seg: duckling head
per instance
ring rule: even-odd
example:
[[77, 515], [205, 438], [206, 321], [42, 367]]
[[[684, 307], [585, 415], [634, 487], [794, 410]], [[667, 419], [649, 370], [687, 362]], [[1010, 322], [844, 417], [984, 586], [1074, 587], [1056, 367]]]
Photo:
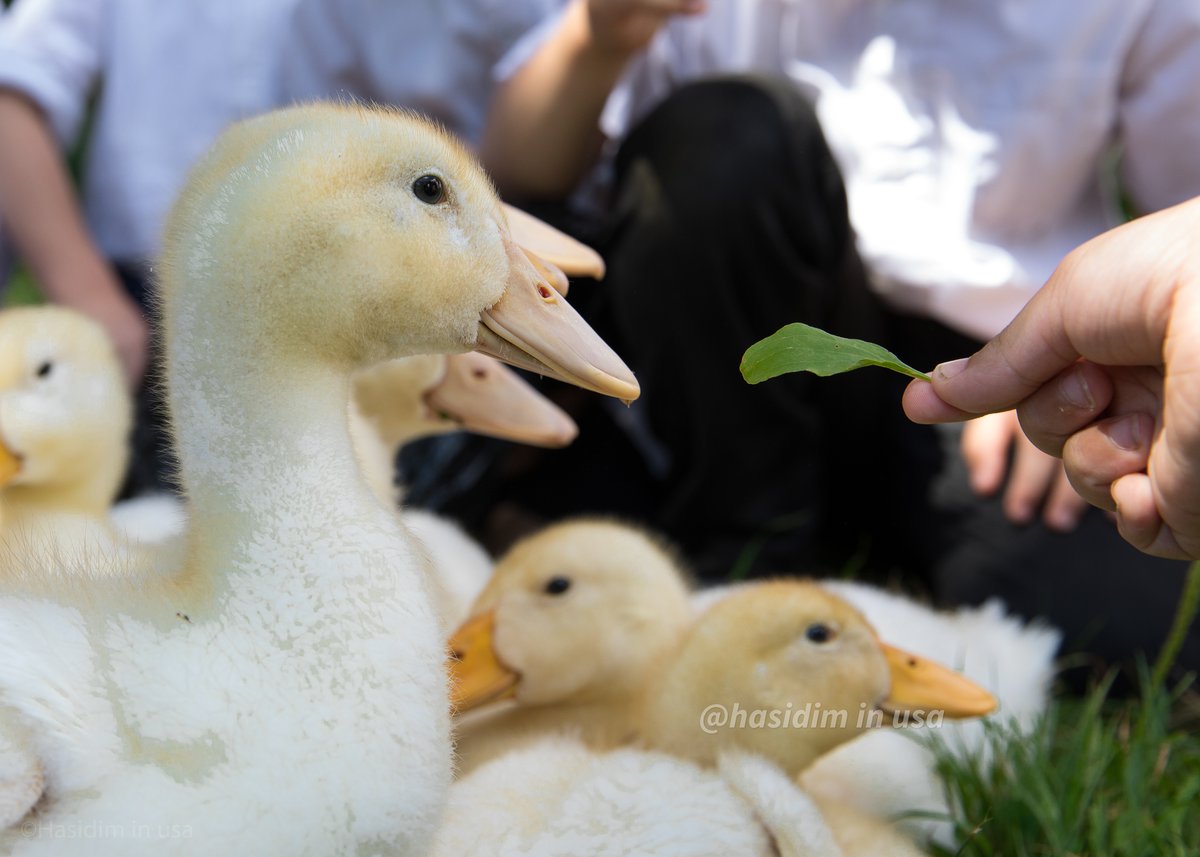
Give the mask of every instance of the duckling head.
[[867, 621], [847, 603], [810, 582], [778, 581], [743, 587], [709, 609], [696, 622], [664, 672], [661, 683], [647, 695], [645, 729], [650, 745], [710, 764], [721, 749], [736, 747], [766, 756], [794, 775], [827, 751], [866, 729], [890, 721], [877, 710], [940, 713], [945, 717], [979, 716], [995, 709], [995, 698], [957, 673], [881, 643]]
[[184, 329], [204, 337], [197, 315], [219, 319], [222, 340], [254, 350], [297, 354], [355, 367], [413, 354], [459, 352], [476, 349], [580, 386], [629, 399], [639, 392], [630, 372], [579, 317], [513, 241], [493, 186], [466, 149], [447, 133], [412, 114], [347, 105], [314, 105], [285, 109], [233, 126], [199, 165], [168, 222], [162, 281], [168, 348]]
[[118, 490], [126, 468], [132, 407], [122, 368], [111, 343], [101, 326], [75, 312], [55, 305], [8, 309], [0, 314], [0, 483], [7, 503], [27, 502], [41, 509], [105, 515]]
[[421, 437], [462, 430], [537, 445], [555, 447], [568, 445], [577, 435], [577, 427], [570, 417], [507, 367], [487, 355], [471, 352], [464, 354], [419, 356], [388, 361], [358, 372], [355, 378], [354, 399], [360, 413], [372, 423], [381, 438], [391, 449]]
[[632, 697], [677, 642], [691, 617], [687, 589], [678, 563], [671, 551], [638, 529], [612, 521], [584, 519], [554, 525], [518, 543], [498, 562], [491, 580], [474, 604], [471, 617], [449, 641], [456, 658], [450, 663], [456, 708], [461, 712], [495, 699], [510, 697], [525, 705], [623, 700]]

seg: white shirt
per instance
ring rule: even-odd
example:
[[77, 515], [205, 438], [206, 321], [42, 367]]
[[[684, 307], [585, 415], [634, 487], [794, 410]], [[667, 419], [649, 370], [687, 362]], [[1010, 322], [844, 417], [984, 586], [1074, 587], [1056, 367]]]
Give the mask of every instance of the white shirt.
[[495, 84], [491, 70], [516, 40], [561, 6], [561, 0], [300, 0], [283, 58], [282, 84], [288, 101], [330, 97], [348, 97], [409, 107], [434, 117], [474, 146], [479, 142]]
[[1119, 221], [1110, 188], [1104, 187], [1106, 158], [1115, 143], [1122, 149], [1119, 178], [1137, 207], [1148, 212], [1200, 194], [1200, 3], [1195, 0], [709, 0], [710, 12], [697, 18], [677, 17], [662, 29], [615, 90], [601, 119], [604, 132], [617, 139], [676, 86], [708, 74], [748, 71], [789, 76], [814, 95], [823, 128], [844, 174], [853, 226], [876, 288], [889, 302], [985, 339], [995, 334], [1017, 313], [1069, 250]]
[[277, 52], [294, 0], [19, 0], [0, 20], [0, 84], [23, 92], [42, 108], [64, 147], [77, 137], [90, 93], [103, 80], [85, 168], [83, 196], [88, 222], [102, 251], [112, 259], [136, 261], [151, 258], [158, 250], [163, 221], [192, 164], [230, 122], [274, 106], [276, 99]]

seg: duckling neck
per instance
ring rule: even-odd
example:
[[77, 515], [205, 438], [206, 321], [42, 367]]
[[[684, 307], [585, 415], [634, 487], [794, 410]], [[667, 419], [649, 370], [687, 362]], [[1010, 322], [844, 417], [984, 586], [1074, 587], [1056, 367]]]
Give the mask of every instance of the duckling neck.
[[44, 519], [51, 514], [68, 514], [105, 521], [114, 492], [109, 486], [99, 487], [90, 483], [72, 484], [12, 485], [5, 489], [1, 520], [4, 526], [18, 526], [25, 522]]
[[403, 531], [367, 489], [356, 466], [347, 419], [348, 370], [322, 362], [276, 358], [263, 348], [256, 354], [251, 342], [234, 343], [229, 347], [191, 348], [192, 341], [206, 342], [204, 337], [175, 342], [168, 349], [168, 372], [187, 381], [171, 385], [171, 406], [183, 488], [188, 500], [192, 534], [221, 533], [220, 544], [194, 536], [188, 552], [205, 551], [204, 566], [214, 568], [213, 550], [223, 550], [236, 565], [262, 547], [262, 539], [283, 534], [298, 542], [326, 535], [345, 540], [356, 525], [391, 544], [403, 542]]
[[714, 766], [721, 751], [731, 749], [760, 754], [782, 767], [789, 776], [796, 776], [830, 748], [823, 741], [823, 730], [799, 725], [790, 708], [769, 709], [757, 705], [753, 698], [735, 691], [713, 687], [711, 694], [696, 695], [697, 687], [709, 687], [702, 681], [669, 671], [662, 681], [654, 684], [642, 698], [639, 737], [645, 746], [706, 766]]

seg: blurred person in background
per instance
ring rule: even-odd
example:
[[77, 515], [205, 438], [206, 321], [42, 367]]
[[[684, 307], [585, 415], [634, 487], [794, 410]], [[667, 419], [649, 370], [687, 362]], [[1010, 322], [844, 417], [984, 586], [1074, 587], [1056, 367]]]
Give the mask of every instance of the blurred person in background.
[[[478, 141], [493, 87], [490, 69], [518, 36], [544, 18], [556, 5], [550, 0], [525, 0], [516, 3], [349, 0], [164, 3], [153, 0], [19, 0], [0, 19], [0, 212], [16, 251], [48, 299], [77, 309], [100, 321], [114, 339], [133, 387], [140, 391], [133, 469], [127, 494], [167, 484], [167, 444], [152, 378], [146, 378], [151, 348], [152, 266], [165, 216], [190, 167], [229, 123], [283, 104], [324, 97], [355, 98], [409, 107], [430, 115], [470, 141]], [[87, 130], [79, 192], [75, 192], [62, 158]]]
[[[276, 105], [277, 46], [295, 0], [246, 0], [236, 3], [163, 3], [156, 0], [17, 0], [0, 19], [0, 210], [16, 254], [30, 271], [46, 298], [81, 311], [102, 323], [113, 339], [139, 401], [132, 471], [126, 494], [167, 485], [167, 444], [154, 391], [149, 310], [152, 300], [152, 266], [165, 216], [193, 163], [229, 123]], [[62, 154], [79, 140], [89, 114], [91, 120], [78, 194], [70, 181]]]

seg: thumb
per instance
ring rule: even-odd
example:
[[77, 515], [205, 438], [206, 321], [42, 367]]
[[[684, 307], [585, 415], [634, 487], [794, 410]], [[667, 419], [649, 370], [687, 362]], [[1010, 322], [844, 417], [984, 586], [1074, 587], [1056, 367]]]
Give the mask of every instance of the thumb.
[[1196, 227], [1200, 225], [1200, 198], [1123, 225], [1088, 242], [1069, 253], [1040, 291], [1001, 333], [970, 358], [942, 364], [933, 370], [931, 390], [910, 390], [905, 402], [906, 411], [917, 421], [944, 419], [946, 413], [978, 414], [1011, 408], [1082, 356], [1097, 364], [1113, 366], [1161, 365], [1167, 325], [1176, 291], [1194, 267]]
[[930, 373], [931, 382], [913, 381], [905, 392], [903, 404], [908, 418], [921, 423], [963, 420], [982, 414], [1011, 409], [1081, 356], [1068, 337], [1060, 309], [1061, 303], [1052, 280], [1001, 333], [974, 355], [940, 364]]

